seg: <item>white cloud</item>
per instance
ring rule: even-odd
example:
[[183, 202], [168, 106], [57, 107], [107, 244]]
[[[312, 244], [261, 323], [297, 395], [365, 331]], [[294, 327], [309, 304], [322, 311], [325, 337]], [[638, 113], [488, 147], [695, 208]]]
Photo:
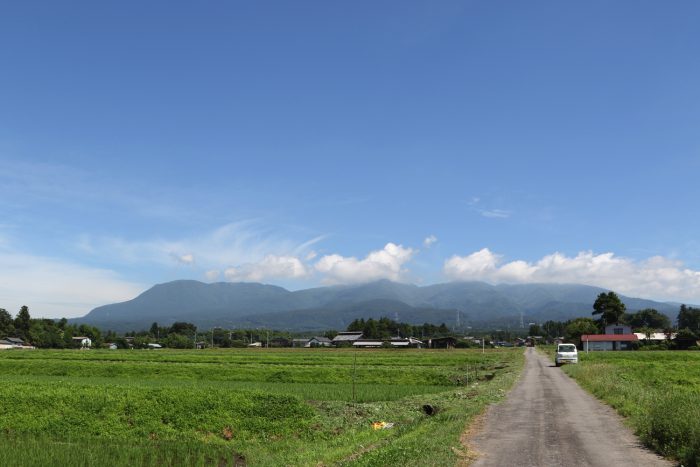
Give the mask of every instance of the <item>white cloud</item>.
[[639, 261], [616, 256], [612, 253], [595, 254], [589, 251], [579, 253], [572, 258], [557, 252], [546, 256], [534, 262], [518, 260], [504, 263], [502, 257], [486, 248], [466, 256], [454, 256], [445, 261], [443, 270], [446, 276], [455, 280], [481, 280], [498, 283], [577, 283], [603, 287], [628, 295], [668, 300], [687, 300], [700, 302], [700, 271], [695, 271], [684, 267], [682, 262], [658, 256]]
[[337, 254], [322, 256], [315, 265], [315, 269], [325, 276], [324, 282], [337, 283], [351, 283], [364, 282], [381, 279], [400, 280], [405, 271], [402, 266], [411, 259], [415, 252], [413, 249], [391, 243], [387, 243], [383, 249], [371, 252], [365, 258], [360, 260], [354, 257], [344, 257]]
[[429, 248], [438, 241], [437, 237], [435, 235], [431, 235], [427, 237], [426, 237], [423, 242], [424, 247]]
[[147, 288], [146, 286], [123, 280], [113, 271], [83, 266], [57, 259], [9, 252], [0, 254], [0, 307], [5, 308], [13, 314], [17, 312], [22, 305], [28, 305], [32, 317], [76, 317], [84, 315], [96, 306], [132, 299]]
[[301, 260], [292, 256], [285, 256], [267, 255], [261, 261], [254, 263], [247, 263], [239, 266], [227, 268], [224, 272], [226, 279], [232, 281], [248, 281], [257, 282], [272, 278], [296, 279], [306, 277], [310, 272]]

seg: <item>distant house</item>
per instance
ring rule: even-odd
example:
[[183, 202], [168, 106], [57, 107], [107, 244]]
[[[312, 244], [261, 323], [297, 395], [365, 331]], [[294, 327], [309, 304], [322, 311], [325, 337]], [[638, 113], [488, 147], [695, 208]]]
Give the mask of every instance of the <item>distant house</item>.
[[332, 343], [337, 346], [352, 345], [354, 342], [363, 337], [363, 333], [360, 331], [356, 332], [354, 331], [352, 332], [340, 332], [332, 339]]
[[619, 324], [612, 324], [605, 327], [605, 334], [585, 335], [581, 335], [581, 343], [584, 351], [607, 351], [632, 350], [635, 342], [639, 340], [637, 335], [633, 334], [630, 326]]
[[204, 349], [206, 346], [207, 345], [206, 342], [202, 341], [197, 341], [199, 342], [195, 342], [195, 349]]
[[609, 335], [627, 335], [632, 334], [632, 330], [631, 326], [622, 324], [610, 324], [605, 327], [604, 334]]
[[92, 341], [89, 337], [83, 336], [76, 336], [71, 338], [74, 344], [78, 346], [82, 349], [87, 349], [91, 348], [92, 342]]
[[306, 345], [309, 341], [309, 339], [307, 338], [295, 338], [297, 339], [292, 339], [292, 347], [297, 348], [306, 347]]
[[328, 347], [332, 346], [332, 341], [329, 339], [325, 337], [321, 336], [316, 336], [308, 340], [308, 342], [303, 346], [306, 347]]
[[103, 345], [106, 349], [113, 350], [117, 350], [118, 348], [117, 344], [113, 343], [104, 343]]

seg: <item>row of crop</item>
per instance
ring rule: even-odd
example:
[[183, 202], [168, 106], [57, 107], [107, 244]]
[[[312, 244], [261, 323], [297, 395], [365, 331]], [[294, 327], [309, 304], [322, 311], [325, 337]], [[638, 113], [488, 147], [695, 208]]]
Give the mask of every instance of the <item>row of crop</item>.
[[35, 375], [52, 376], [68, 378], [89, 375], [93, 377], [127, 377], [149, 379], [205, 379], [211, 381], [239, 381], [316, 383], [351, 383], [354, 378], [357, 383], [431, 385], [453, 385], [451, 378], [455, 369], [423, 367], [420, 371], [415, 369], [411, 371], [401, 367], [375, 366], [359, 364], [355, 370], [351, 366], [336, 367], [332, 366], [256, 365], [140, 362], [115, 362], [39, 360], [25, 361], [20, 364], [16, 361], [0, 360], [0, 374], [5, 376], [14, 375]]
[[228, 349], [179, 351], [170, 349], [150, 350], [91, 350], [87, 351], [73, 350], [44, 350], [0, 352], [0, 360], [37, 360], [50, 359], [54, 360], [101, 361], [146, 361], [170, 363], [218, 363], [223, 364], [232, 363], [244, 365], [249, 364], [275, 364], [352, 366], [356, 360], [379, 366], [449, 366], [467, 362], [497, 361], [500, 357], [498, 352], [490, 352], [483, 355], [480, 351], [468, 350], [454, 350], [364, 349]]

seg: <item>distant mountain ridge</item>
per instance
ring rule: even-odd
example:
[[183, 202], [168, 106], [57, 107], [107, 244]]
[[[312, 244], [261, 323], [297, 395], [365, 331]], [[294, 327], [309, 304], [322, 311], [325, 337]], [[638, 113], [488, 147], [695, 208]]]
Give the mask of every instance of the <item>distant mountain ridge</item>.
[[[191, 280], [179, 280], [156, 285], [130, 301], [97, 307], [83, 317], [69, 320], [121, 332], [146, 329], [155, 321], [162, 326], [178, 321], [192, 322], [202, 329], [217, 326], [227, 328], [260, 327], [298, 331], [330, 329], [344, 329], [353, 319], [386, 316], [401, 321], [419, 324], [425, 322], [448, 325], [518, 327], [522, 316], [525, 323], [568, 319], [580, 316], [590, 316], [596, 296], [608, 289], [574, 284], [541, 284], [493, 285], [482, 282], [456, 282], [422, 286], [398, 283], [384, 280], [357, 285], [322, 287], [292, 291], [277, 286], [257, 283], [207, 283]], [[621, 296], [629, 311], [652, 307], [675, 319], [679, 304]]]

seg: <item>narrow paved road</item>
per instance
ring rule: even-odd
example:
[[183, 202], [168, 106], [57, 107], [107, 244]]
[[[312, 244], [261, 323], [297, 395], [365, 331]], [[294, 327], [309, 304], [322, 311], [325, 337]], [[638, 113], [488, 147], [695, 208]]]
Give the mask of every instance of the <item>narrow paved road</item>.
[[582, 389], [549, 360], [531, 348], [526, 350], [526, 362], [523, 375], [504, 402], [488, 408], [482, 428], [470, 437], [470, 448], [479, 455], [473, 467], [498, 466], [594, 466], [609, 467], [669, 466], [673, 465], [640, 446], [638, 439], [622, 424], [621, 419], [611, 408], [601, 403]]

